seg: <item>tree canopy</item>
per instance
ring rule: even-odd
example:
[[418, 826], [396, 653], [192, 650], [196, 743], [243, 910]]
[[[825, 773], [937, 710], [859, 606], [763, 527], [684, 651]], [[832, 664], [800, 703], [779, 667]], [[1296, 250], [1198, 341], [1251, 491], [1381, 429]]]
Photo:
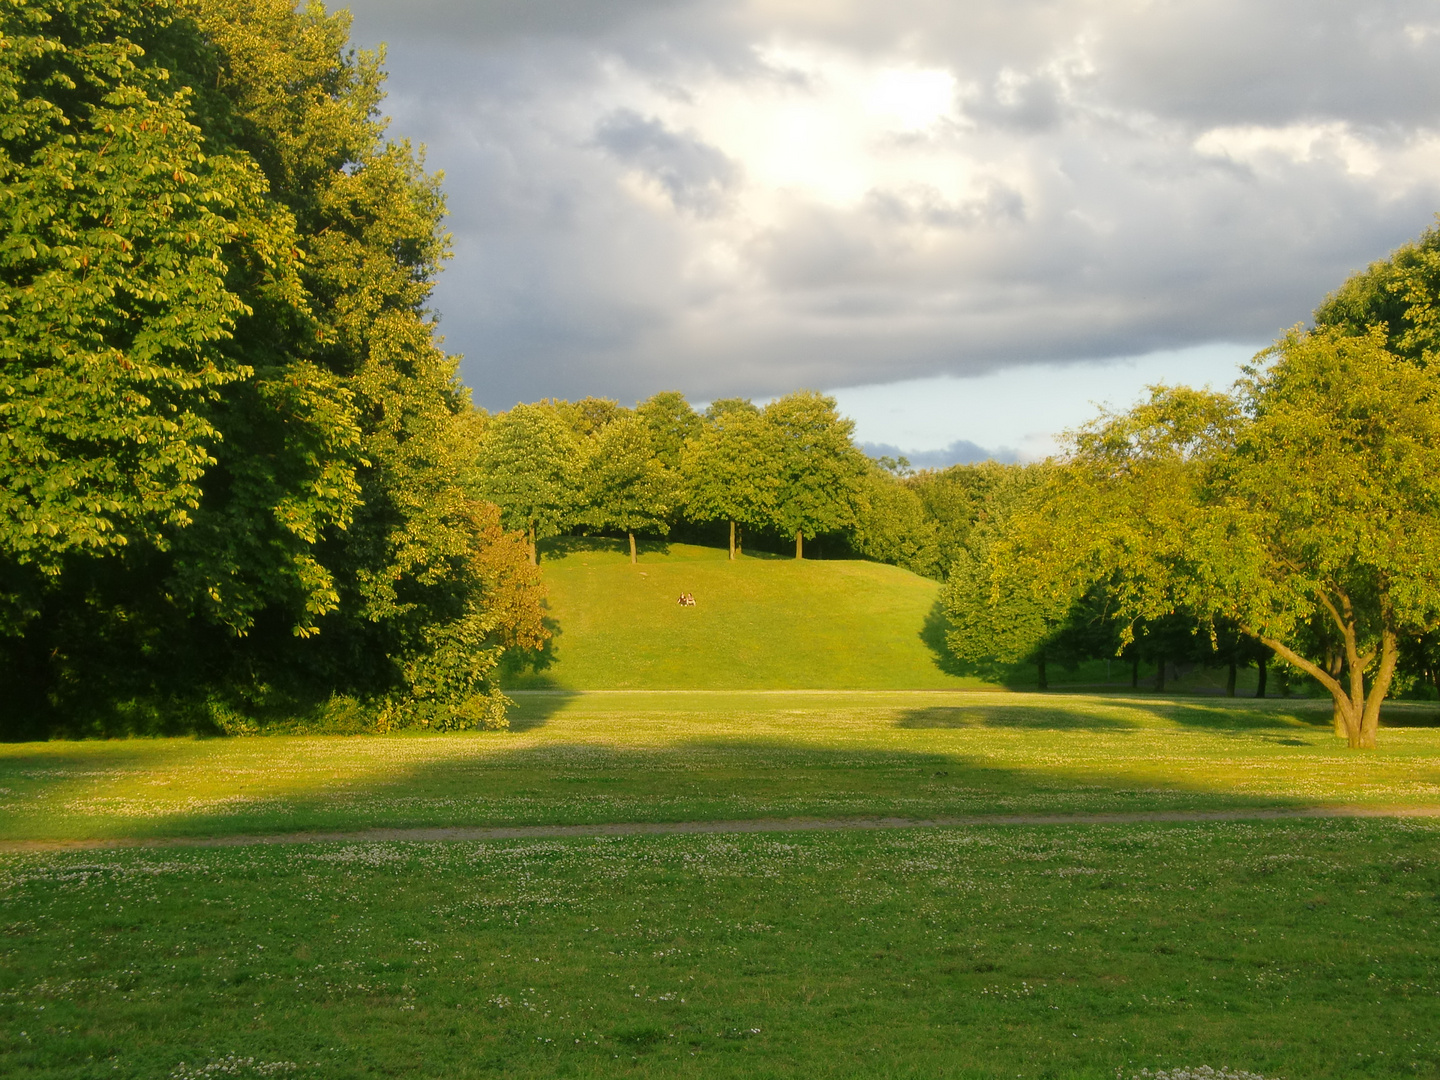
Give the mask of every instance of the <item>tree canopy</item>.
[[478, 492], [476, 421], [425, 305], [447, 247], [440, 190], [407, 144], [387, 140], [377, 108], [383, 94], [379, 57], [348, 49], [348, 17], [274, 0], [44, 0], [0, 10], [0, 180], [7, 218], [0, 258], [0, 462], [5, 480], [0, 497], [0, 663], [29, 694], [24, 710], [32, 725], [162, 726], [264, 711], [265, 703], [337, 692], [381, 697], [397, 722], [499, 722], [503, 703], [490, 675], [507, 643], [539, 640], [538, 583]]

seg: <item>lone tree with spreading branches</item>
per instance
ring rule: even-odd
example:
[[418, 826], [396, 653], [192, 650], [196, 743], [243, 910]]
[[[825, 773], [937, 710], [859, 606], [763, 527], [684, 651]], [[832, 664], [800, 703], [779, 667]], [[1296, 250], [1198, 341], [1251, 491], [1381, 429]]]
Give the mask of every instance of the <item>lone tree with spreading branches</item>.
[[1402, 639], [1421, 636], [1440, 622], [1440, 371], [1394, 355], [1379, 326], [1362, 336], [1331, 329], [1294, 330], [1260, 356], [1232, 395], [1157, 386], [1149, 401], [1124, 414], [1108, 415], [1076, 434], [1068, 460], [1028, 503], [990, 559], [994, 572], [1061, 602], [1078, 596], [1091, 582], [1106, 581], [1116, 613], [1131, 626], [1181, 611], [1207, 625], [1224, 618], [1331, 692], [1338, 725], [1352, 748], [1374, 748], [1382, 703], [1392, 684]]

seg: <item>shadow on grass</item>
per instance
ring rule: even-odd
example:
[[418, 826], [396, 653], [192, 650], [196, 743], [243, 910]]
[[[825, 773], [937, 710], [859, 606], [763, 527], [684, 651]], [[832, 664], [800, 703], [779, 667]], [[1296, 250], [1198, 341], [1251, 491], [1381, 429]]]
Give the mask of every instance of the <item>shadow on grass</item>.
[[938, 706], [904, 710], [896, 726], [909, 729], [962, 728], [1007, 728], [1062, 731], [1068, 730], [1123, 731], [1136, 727], [1137, 723], [1110, 716], [1102, 716], [1082, 711], [1024, 705], [1010, 706]]
[[1431, 728], [1440, 727], [1440, 712], [1426, 711], [1423, 707], [1412, 710], [1403, 710], [1392, 708], [1387, 705], [1382, 712], [1381, 728]]
[[[1035, 731], [1034, 764], [1019, 764], [953, 745], [913, 748], [815, 745], [788, 738], [700, 738], [631, 747], [587, 739], [507, 747], [505, 735], [425, 736], [426, 740], [469, 739], [468, 744], [418, 760], [411, 752], [376, 757], [377, 772], [338, 779], [309, 740], [276, 742], [274, 761], [216, 755], [194, 765], [212, 777], [205, 797], [187, 799], [184, 811], [161, 812], [163, 804], [61, 815], [51, 832], [39, 821], [2, 830], [7, 836], [192, 836], [374, 828], [566, 824], [800, 817], [821, 818], [1230, 809], [1300, 806], [1326, 797], [1302, 789], [1304, 777], [1278, 777], [1271, 793], [1237, 791], [1234, 778], [1256, 779], [1252, 766], [1286, 765], [1326, 744], [1294, 738], [1294, 720], [1279, 714], [1265, 717], [1284, 738], [1254, 738], [1232, 750], [1223, 742], [1174, 771], [1152, 756], [1124, 753], [1124, 743], [1140, 726], [1057, 708], [1031, 720], [1019, 708], [909, 709], [900, 726], [1010, 728]], [[34, 798], [49, 787], [61, 802], [95, 802], [97, 767], [174, 769], [159, 741], [115, 755], [88, 753], [55, 755], [52, 749], [0, 759], [0, 784]], [[514, 728], [523, 731], [543, 725], [575, 695], [550, 694], [518, 697]], [[1080, 731], [1094, 732], [1110, 746], [1072, 742]], [[247, 798], [231, 799], [239, 775]], [[128, 801], [146, 798], [131, 780]], [[247, 752], [264, 740], [245, 740]], [[269, 774], [283, 779], [271, 789]]]
[[[617, 538], [598, 536], [560, 536], [543, 540], [537, 543], [538, 554], [541, 561], [583, 553], [608, 553], [628, 558], [629, 552], [628, 538]], [[637, 537], [637, 551], [640, 556], [651, 555], [665, 556], [671, 554], [669, 541], [653, 538]]]
[[546, 688], [544, 676], [527, 681], [526, 687], [509, 691], [514, 703], [507, 713], [511, 732], [522, 733], [532, 731], [542, 727], [553, 717], [564, 710], [570, 702], [583, 696], [583, 692], [579, 691]]
[[1084, 705], [1061, 696], [1014, 705], [980, 705], [930, 706], [902, 711], [896, 726], [909, 729], [946, 728], [1000, 728], [1061, 731], [1121, 732], [1139, 730], [1147, 726], [1147, 718], [1159, 717], [1185, 727], [1206, 729], [1214, 732], [1255, 733], [1269, 730], [1292, 733], [1297, 725], [1320, 730], [1330, 726], [1327, 710], [1230, 703], [1224, 706], [1181, 703], [1126, 695], [1122, 700], [1102, 699], [1102, 705]]

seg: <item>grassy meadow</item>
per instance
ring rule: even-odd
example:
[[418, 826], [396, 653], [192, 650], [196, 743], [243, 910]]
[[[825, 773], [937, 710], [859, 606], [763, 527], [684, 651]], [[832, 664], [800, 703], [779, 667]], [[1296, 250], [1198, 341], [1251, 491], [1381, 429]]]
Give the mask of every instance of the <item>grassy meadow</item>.
[[[887, 566], [758, 559], [739, 563], [679, 546], [632, 567], [616, 552], [592, 545], [545, 562], [560, 631], [549, 666], [520, 680], [510, 732], [0, 743], [0, 1075], [30, 1077], [922, 1077], [1129, 1080], [1146, 1070], [1229, 1066], [1269, 1078], [1440, 1076], [1440, 818], [1440, 728], [1436, 705], [1388, 705], [1378, 753], [1355, 754], [1332, 736], [1327, 702], [1119, 692], [1011, 693], [944, 672], [926, 641], [936, 586]], [[781, 831], [474, 840], [347, 840], [324, 833], [390, 828], [760, 820]], [[1230, 811], [1237, 820], [1035, 824], [1004, 817]], [[1244, 820], [1246, 813], [1310, 808], [1416, 812], [1413, 817]], [[878, 818], [976, 818], [963, 826], [851, 829]], [[193, 846], [194, 841], [309, 832], [308, 842]], [[697, 609], [673, 604], [680, 591], [695, 592]]]
[[283, 736], [246, 739], [168, 739], [0, 744], [0, 841], [202, 835], [380, 827], [667, 821], [755, 818], [967, 815], [1350, 805], [1403, 807], [1440, 804], [1440, 732], [1434, 705], [1390, 705], [1386, 727], [1378, 754], [1353, 754], [1329, 732], [1329, 711], [1322, 702], [1020, 694], [1003, 692], [710, 692], [518, 693], [512, 732], [449, 735]]
[[[745, 554], [732, 563], [723, 549], [676, 543], [643, 543], [640, 563], [630, 564], [627, 546], [619, 541], [568, 538], [545, 545], [543, 566], [554, 638], [539, 669], [507, 677], [506, 688], [627, 689], [949, 688], [984, 685], [978, 678], [948, 673], [939, 661], [938, 583], [889, 565], [857, 560], [796, 560], [765, 553]], [[695, 595], [697, 605], [683, 608], [676, 601], [683, 592]]]
[[[552, 641], [535, 665], [509, 671], [502, 681], [507, 689], [962, 689], [1033, 688], [1038, 678], [1033, 664], [1017, 664], [981, 673], [946, 654], [939, 583], [890, 565], [860, 560], [800, 560], [765, 552], [745, 552], [732, 563], [723, 548], [642, 540], [639, 563], [631, 565], [625, 542], [600, 538], [562, 538], [541, 543]], [[1088, 661], [1072, 669], [1052, 663], [1047, 674], [1053, 688], [1128, 690], [1131, 673], [1126, 661]], [[1196, 668], [1169, 683], [1170, 692], [1215, 694], [1223, 690], [1224, 671]], [[1254, 692], [1255, 669], [1240, 672], [1240, 695]], [[1144, 686], [1153, 685], [1156, 668], [1147, 662], [1139, 673]], [[696, 597], [695, 607], [682, 607], [675, 602], [683, 592]]]
[[1440, 1075], [1436, 985], [1440, 985], [1440, 824], [1416, 821], [1301, 821], [732, 836], [678, 836], [472, 843], [380, 843], [0, 855], [0, 1075], [33, 1077], [787, 1077], [1128, 1078], [1146, 1069], [1224, 1067], [1291, 1080]]

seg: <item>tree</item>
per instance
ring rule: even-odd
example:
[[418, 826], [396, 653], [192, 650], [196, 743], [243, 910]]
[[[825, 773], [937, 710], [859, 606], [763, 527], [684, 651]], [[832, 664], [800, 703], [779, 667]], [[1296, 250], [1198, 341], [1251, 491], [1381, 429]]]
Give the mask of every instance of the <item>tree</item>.
[[1315, 329], [1335, 330], [1351, 336], [1364, 336], [1376, 325], [1384, 328], [1387, 349], [1396, 356], [1418, 363], [1434, 363], [1440, 356], [1440, 227], [1431, 226], [1417, 241], [1403, 245], [1385, 259], [1374, 263], [1364, 271], [1354, 275], [1324, 301], [1314, 314]]
[[1440, 541], [1440, 371], [1416, 365], [1388, 351], [1383, 326], [1359, 337], [1334, 330], [1292, 331], [1260, 358], [1234, 396], [1156, 387], [1150, 401], [1125, 414], [1107, 416], [1079, 433], [1066, 466], [991, 561], [1043, 581], [1052, 594], [1113, 577], [1118, 611], [1132, 623], [1181, 611], [1206, 624], [1223, 617], [1328, 689], [1351, 747], [1374, 747], [1382, 702], [1394, 677], [1401, 638], [1423, 634], [1440, 624], [1440, 570], [1433, 556]]
[[[171, 29], [173, 10], [150, 15], [138, 1], [107, 10], [77, 2], [5, 6], [0, 25], [7, 46], [0, 61], [0, 182], [4, 191], [4, 241], [0, 245], [0, 432], [0, 549], [21, 592], [10, 592], [3, 630], [14, 635], [39, 611], [40, 593], [62, 573], [65, 558], [115, 556], [131, 545], [168, 546], [174, 532], [191, 524], [202, 498], [202, 481], [224, 436], [215, 411], [223, 390], [255, 375], [246, 358], [226, 347], [257, 297], [276, 308], [301, 308], [293, 219], [267, 199], [265, 178], [246, 155], [231, 147], [209, 145], [195, 119], [192, 91], [149, 63], [136, 37], [149, 41]], [[317, 524], [347, 523], [356, 499], [353, 477], [341, 477], [313, 510]], [[336, 437], [353, 454], [359, 434], [349, 414], [339, 416]], [[236, 291], [229, 264], [242, 265], [251, 277], [248, 297]]]
[[958, 658], [977, 664], [1036, 662], [1040, 689], [1048, 688], [1045, 645], [1065, 623], [1077, 597], [1033, 589], [1028, 582], [1009, 575], [995, 552], [1012, 527], [1012, 522], [1031, 492], [1041, 484], [1039, 471], [1014, 468], [999, 474], [1003, 478], [988, 491], [978, 520], [951, 565], [940, 600], [949, 625], [946, 640], [950, 649]]
[[[96, 419], [96, 434], [45, 431], [45, 407], [0, 419], [19, 457], [2, 461], [7, 482], [32, 468], [41, 481], [4, 510], [4, 527], [29, 519], [51, 537], [83, 537], [85, 529], [37, 525], [49, 509], [36, 493], [90, 485], [89, 504], [110, 516], [107, 543], [74, 542], [35, 587], [43, 552], [0, 541], [0, 579], [28, 591], [26, 636], [0, 645], [0, 662], [60, 718], [194, 700], [246, 707], [297, 692], [376, 694], [435, 723], [466, 713], [497, 723], [504, 703], [490, 676], [500, 648], [539, 635], [538, 582], [477, 492], [475, 419], [425, 305], [447, 247], [437, 178], [426, 175], [407, 144], [387, 141], [376, 107], [384, 94], [378, 57], [348, 50], [348, 18], [278, 0], [47, 0], [4, 9], [6, 39], [27, 43], [0, 56], [13, 121], [0, 128], [0, 147], [19, 202], [51, 185], [67, 218], [30, 221], [76, 239], [71, 256], [40, 234], [10, 229], [12, 256], [34, 251], [54, 261], [42, 276], [13, 263], [0, 275], [8, 288], [57, 287], [68, 330], [12, 326], [4, 376], [23, 392], [49, 383], [74, 420]], [[66, 364], [44, 361], [42, 334], [84, 345], [62, 345]], [[137, 515], [123, 493], [97, 495], [96, 479], [138, 492]]]
[[539, 404], [550, 406], [571, 428], [577, 438], [583, 441], [594, 436], [616, 419], [630, 414], [630, 410], [623, 408], [613, 399], [589, 396], [573, 402], [562, 400], [543, 399]]
[[685, 503], [689, 517], [697, 521], [725, 520], [729, 522], [729, 559], [734, 560], [739, 550], [736, 532], [737, 524], [762, 527], [773, 519], [780, 484], [774, 470], [775, 449], [774, 432], [757, 409], [745, 402], [743, 407], [733, 403], [718, 411], [707, 411], [707, 421], [699, 436], [687, 442], [682, 452], [681, 467]]
[[852, 536], [852, 545], [858, 553], [875, 560], [890, 563], [929, 577], [941, 577], [940, 556], [933, 523], [926, 516], [923, 504], [916, 493], [883, 468], [872, 466], [861, 480], [856, 496], [856, 513]]
[[860, 483], [868, 468], [866, 460], [853, 443], [854, 422], [838, 416], [834, 399], [808, 390], [784, 396], [765, 406], [763, 420], [773, 433], [773, 465], [778, 481], [772, 522], [784, 535], [795, 535], [796, 559], [803, 559], [803, 536], [840, 530], [853, 525]]
[[655, 457], [665, 468], [678, 475], [684, 446], [688, 440], [698, 437], [703, 427], [703, 422], [681, 393], [673, 391], [663, 391], [636, 405], [635, 413], [646, 425]]
[[615, 419], [599, 430], [587, 457], [588, 466], [585, 472], [585, 510], [582, 516], [587, 524], [604, 529], [614, 528], [625, 532], [629, 540], [631, 563], [637, 562], [635, 531], [654, 531], [663, 534], [668, 531], [668, 517], [673, 500], [670, 474], [654, 455], [648, 426], [638, 417], [631, 415]]
[[570, 428], [550, 406], [520, 404], [491, 420], [482, 443], [479, 459], [484, 496], [500, 507], [505, 527], [522, 529], [528, 534], [531, 564], [538, 562], [537, 540], [562, 533], [582, 510], [580, 444]]
[[948, 573], [948, 569], [965, 550], [970, 531], [985, 515], [992, 496], [1000, 488], [1012, 483], [1022, 466], [986, 461], [971, 465], [958, 465], [942, 470], [922, 470], [902, 482], [920, 498], [927, 520], [933, 523], [942, 572]]

